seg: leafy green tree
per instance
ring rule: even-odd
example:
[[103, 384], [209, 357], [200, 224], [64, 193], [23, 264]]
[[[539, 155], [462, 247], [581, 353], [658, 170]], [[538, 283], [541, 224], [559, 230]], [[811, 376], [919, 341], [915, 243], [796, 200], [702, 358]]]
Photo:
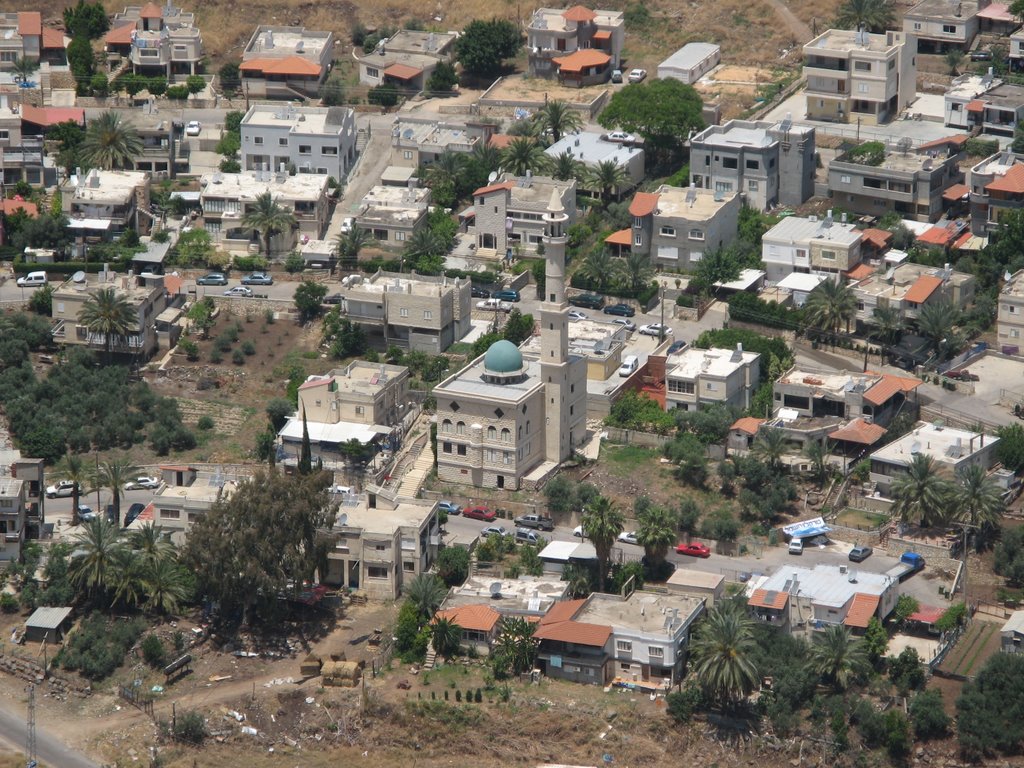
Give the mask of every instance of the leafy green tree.
[[458, 83], [458, 77], [454, 65], [445, 60], [441, 60], [437, 65], [431, 75], [428, 79], [426, 85], [427, 91], [432, 94], [447, 93], [451, 91]]
[[104, 347], [107, 359], [111, 358], [114, 341], [126, 341], [131, 332], [137, 329], [138, 320], [134, 309], [125, 295], [111, 287], [98, 289], [88, 297], [79, 310], [78, 321], [92, 333], [101, 334], [104, 340]]
[[730, 247], [714, 249], [706, 253], [696, 265], [691, 283], [691, 288], [700, 291], [709, 291], [717, 283], [724, 283], [737, 279], [745, 265], [740, 257], [739, 251]]
[[447, 586], [455, 586], [463, 583], [469, 574], [470, 559], [468, 550], [462, 547], [445, 547], [439, 554], [437, 560], [438, 575]]
[[522, 38], [517, 26], [510, 21], [502, 19], [494, 19], [487, 21], [477, 19], [470, 22], [463, 30], [462, 34], [456, 42], [455, 53], [457, 59], [466, 71], [476, 76], [489, 77], [499, 74], [505, 60], [516, 56], [522, 44]]
[[605, 584], [609, 560], [612, 547], [618, 536], [624, 529], [625, 519], [621, 511], [613, 505], [611, 501], [602, 496], [597, 499], [584, 511], [582, 519], [582, 526], [596, 551], [599, 571], [598, 576], [599, 590], [603, 592]]
[[272, 427], [276, 432], [283, 428], [288, 419], [295, 411], [295, 409], [291, 402], [285, 398], [273, 398], [267, 404], [265, 411]]
[[447, 592], [444, 581], [432, 574], [419, 574], [405, 585], [404, 593], [406, 597], [415, 607], [420, 617], [425, 621], [430, 619], [438, 609]]
[[550, 133], [552, 143], [557, 143], [566, 134], [579, 130], [582, 126], [582, 120], [579, 113], [570, 106], [565, 100], [553, 99], [546, 102], [535, 114], [534, 119], [542, 131]]
[[235, 61], [230, 61], [223, 64], [218, 71], [218, 81], [222, 90], [226, 93], [230, 94], [240, 90], [241, 84], [239, 62]]
[[94, 72], [95, 64], [95, 59], [91, 44], [88, 38], [83, 35], [74, 35], [67, 48], [67, 56], [69, 67], [76, 81], [78, 91], [83, 94], [87, 94], [89, 82]]
[[120, 113], [107, 110], [89, 122], [80, 150], [81, 158], [87, 165], [104, 169], [122, 169], [131, 167], [135, 157], [141, 153], [143, 145], [137, 130], [130, 124], [124, 121]]
[[617, 197], [621, 188], [629, 183], [629, 178], [624, 168], [615, 159], [601, 160], [592, 168], [586, 171], [584, 175], [584, 182], [590, 187], [599, 192], [602, 200], [607, 203], [613, 195]]
[[676, 465], [674, 473], [677, 479], [697, 488], [703, 487], [708, 475], [708, 461], [705, 445], [695, 436], [688, 433], [676, 435], [676, 438], [664, 446], [663, 451], [665, 456]]
[[574, 505], [576, 493], [576, 483], [563, 474], [558, 474], [545, 484], [544, 493], [548, 508], [551, 513], [567, 513], [574, 509]]
[[825, 679], [831, 682], [837, 690], [845, 690], [853, 679], [866, 673], [868, 666], [868, 654], [864, 642], [852, 636], [848, 628], [841, 625], [831, 625], [823, 632], [816, 634], [810, 650], [809, 661], [815, 671]]
[[906, 648], [895, 658], [890, 660], [888, 667], [889, 677], [902, 696], [907, 696], [911, 690], [917, 690], [923, 687], [926, 681], [922, 660], [914, 648]]
[[279, 595], [297, 592], [304, 581], [310, 581], [326, 556], [327, 544], [319, 532], [332, 527], [337, 509], [326, 494], [331, 475], [324, 473], [310, 476], [286, 475], [258, 470], [252, 478], [242, 481], [230, 497], [221, 497], [192, 527], [182, 557], [183, 561], [196, 577], [199, 594], [218, 603], [225, 617], [237, 610], [246, 624], [266, 621], [276, 614]]
[[386, 82], [371, 88], [367, 95], [367, 99], [368, 103], [387, 108], [393, 107], [398, 104], [401, 95], [397, 86], [392, 82]]
[[527, 171], [537, 172], [546, 165], [547, 157], [539, 143], [533, 137], [514, 137], [501, 153], [501, 164], [509, 172], [519, 176], [525, 176]]
[[951, 487], [949, 482], [931, 457], [924, 454], [915, 454], [905, 472], [899, 475], [892, 484], [892, 495], [895, 502], [891, 512], [903, 522], [920, 521], [921, 525], [926, 527], [944, 518], [947, 504], [951, 494]]
[[909, 705], [909, 712], [915, 735], [918, 739], [927, 740], [945, 737], [948, 733], [951, 721], [944, 709], [942, 691], [934, 689], [922, 691], [914, 696]]
[[109, 488], [112, 495], [112, 502], [115, 519], [115, 523], [120, 526], [121, 522], [120, 509], [121, 500], [125, 491], [125, 487], [134, 477], [138, 476], [140, 469], [126, 457], [114, 457], [100, 463], [96, 471], [94, 479], [94, 486], [101, 488]]
[[990, 657], [974, 681], [966, 683], [956, 704], [957, 714], [957, 734], [963, 756], [972, 761], [1003, 755], [1019, 755], [1024, 738], [1024, 697], [1019, 696], [1024, 687], [1024, 654], [996, 653]]
[[593, 586], [592, 570], [583, 565], [571, 563], [563, 569], [562, 576], [562, 581], [567, 582], [567, 597], [570, 599], [577, 599], [587, 597], [593, 590]]
[[885, 657], [889, 642], [889, 638], [883, 624], [876, 616], [872, 616], [865, 631], [864, 638], [865, 649], [867, 653], [869, 661], [873, 664], [877, 664], [881, 659]]
[[443, 266], [444, 245], [438, 237], [428, 228], [420, 228], [406, 241], [406, 245], [403, 251], [403, 260], [409, 260], [418, 272], [427, 273], [440, 271]]
[[189, 75], [186, 79], [186, 87], [190, 95], [197, 95], [205, 89], [206, 85], [206, 80], [200, 75]]
[[743, 606], [733, 601], [724, 601], [716, 604], [697, 628], [691, 647], [694, 660], [694, 673], [708, 700], [723, 709], [728, 709], [744, 699], [759, 683], [759, 674], [751, 659], [756, 645], [753, 636], [753, 621], [747, 616]]
[[646, 150], [663, 161], [680, 156], [691, 132], [704, 128], [702, 113], [703, 103], [701, 97], [693, 87], [675, 79], [654, 79], [643, 83], [627, 85], [614, 93], [607, 106], [600, 114], [598, 122], [607, 129], [618, 128], [640, 135], [644, 140]]
[[184, 267], [206, 265], [215, 252], [209, 232], [204, 229], [197, 228], [182, 233], [173, 249], [173, 258], [175, 263]]
[[1020, 585], [1024, 584], [1024, 527], [1003, 528], [1001, 539], [996, 545], [994, 552], [994, 571], [1008, 580], [1011, 584]]
[[307, 322], [320, 315], [322, 304], [327, 292], [327, 285], [304, 279], [296, 289], [293, 300], [295, 305], [299, 312], [303, 322]]
[[830, 474], [830, 466], [828, 463], [828, 452], [823, 443], [816, 441], [811, 441], [806, 444], [803, 452], [804, 456], [810, 461], [811, 467], [811, 476], [821, 489]]
[[445, 659], [449, 659], [458, 654], [460, 648], [462, 629], [459, 625], [446, 618], [440, 618], [435, 620], [431, 628], [432, 643], [436, 653]]
[[605, 419], [605, 424], [626, 429], [635, 429], [643, 431], [651, 431], [660, 434], [667, 434], [675, 429], [675, 420], [672, 414], [665, 412], [658, 402], [644, 394], [634, 391], [629, 391], [620, 397], [612, 406], [610, 415]]
[[863, 23], [870, 32], [880, 33], [892, 28], [895, 22], [895, 10], [891, 0], [844, 0], [838, 10], [835, 26], [839, 28], [855, 30]]
[[63, 10], [63, 17], [65, 28], [74, 36], [82, 35], [89, 39], [96, 39], [102, 36], [109, 28], [109, 20], [103, 5], [99, 2], [86, 3], [85, 0], [79, 0], [75, 6], [69, 6]]
[[518, 346], [534, 334], [535, 323], [532, 314], [522, 314], [518, 308], [515, 308], [510, 311], [502, 332], [503, 338]]
[[809, 293], [804, 308], [806, 320], [809, 326], [821, 329], [832, 334], [844, 327], [848, 330], [850, 323], [856, 315], [857, 299], [851, 288], [844, 282], [826, 280]]
[[257, 196], [252, 205], [248, 207], [241, 221], [242, 226], [253, 229], [260, 233], [265, 249], [265, 253], [269, 257], [271, 253], [271, 238], [276, 234], [291, 230], [297, 224], [294, 215], [281, 206], [274, 200], [271, 192], [267, 191]]

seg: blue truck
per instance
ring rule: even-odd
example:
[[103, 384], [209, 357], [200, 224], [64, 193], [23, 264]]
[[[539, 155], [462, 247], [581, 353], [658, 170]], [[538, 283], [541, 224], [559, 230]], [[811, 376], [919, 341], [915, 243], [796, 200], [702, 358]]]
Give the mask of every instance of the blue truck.
[[901, 556], [899, 564], [886, 572], [886, 575], [891, 577], [901, 582], [924, 568], [925, 564], [925, 559], [919, 554], [911, 552], [906, 552]]

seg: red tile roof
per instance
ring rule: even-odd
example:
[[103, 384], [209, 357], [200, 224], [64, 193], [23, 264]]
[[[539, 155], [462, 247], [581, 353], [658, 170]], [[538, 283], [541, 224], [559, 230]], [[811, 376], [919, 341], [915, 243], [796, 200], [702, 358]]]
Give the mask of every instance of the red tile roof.
[[241, 71], [259, 71], [265, 74], [276, 74], [290, 76], [319, 76], [323, 70], [321, 66], [299, 56], [290, 56], [279, 59], [265, 58], [256, 58], [243, 62], [240, 66]]
[[503, 149], [510, 145], [515, 136], [505, 134], [495, 133], [490, 136], [489, 144], [499, 149]]
[[876, 406], [884, 404], [894, 395], [899, 392], [907, 393], [913, 391], [923, 383], [917, 379], [886, 374], [882, 374], [882, 379], [864, 393], [863, 399], [867, 402]]
[[880, 249], [888, 246], [893, 237], [893, 233], [889, 231], [875, 228], [869, 228], [861, 231], [862, 240], [876, 248]]
[[127, 45], [131, 43], [132, 35], [136, 30], [135, 23], [128, 22], [115, 27], [107, 32], [104, 39], [107, 44], [123, 45]]
[[582, 5], [576, 5], [565, 11], [562, 15], [565, 20], [575, 22], [589, 22], [595, 20], [597, 15], [594, 11]]
[[770, 591], [762, 589], [757, 589], [753, 593], [747, 604], [753, 607], [767, 608], [775, 610], [783, 610], [786, 606], [789, 595], [785, 592]]
[[434, 618], [435, 622], [440, 619], [446, 619], [453, 623], [458, 625], [461, 629], [489, 633], [494, 629], [500, 619], [500, 614], [488, 605], [476, 604], [462, 606], [450, 609], [437, 611]]
[[994, 180], [985, 186], [986, 191], [998, 191], [1018, 194], [1024, 192], [1024, 165], [1016, 164], [1002, 176]]
[[659, 195], [655, 193], [636, 192], [628, 210], [631, 216], [638, 217], [642, 217], [652, 214], [656, 209], [659, 199]]
[[42, 48], [45, 50], [58, 49], [62, 49], [66, 48], [65, 37], [63, 32], [59, 30], [45, 27], [42, 31]]
[[907, 302], [918, 304], [923, 304], [942, 284], [942, 280], [936, 276], [928, 275], [921, 275], [906, 293], [905, 298]]
[[140, 18], [162, 18], [162, 9], [154, 3], [150, 2], [143, 6], [140, 11]]
[[422, 69], [399, 63], [394, 63], [382, 71], [384, 75], [396, 78], [405, 81], [411, 80], [422, 74]]
[[164, 288], [167, 293], [173, 296], [182, 293], [182, 288], [184, 284], [184, 279], [179, 276], [171, 274], [166, 274], [164, 277]]
[[743, 432], [749, 435], [756, 435], [760, 426], [765, 420], [752, 417], [742, 417], [732, 424], [731, 429]]
[[886, 433], [886, 429], [876, 424], [866, 422], [859, 418], [846, 425], [837, 429], [828, 436], [832, 439], [856, 443], [863, 445], [873, 445]]
[[966, 245], [974, 236], [970, 230], [966, 230], [953, 244], [953, 248], [959, 249]]
[[597, 30], [592, 36], [591, 40], [610, 40], [612, 36], [611, 31], [607, 30]]
[[25, 36], [42, 36], [42, 17], [40, 12], [18, 12], [18, 34]]
[[610, 626], [571, 621], [564, 621], [551, 624], [541, 623], [533, 635], [535, 639], [570, 643], [595, 647], [604, 647], [613, 630]]
[[929, 624], [933, 624], [944, 614], [944, 609], [926, 605], [920, 605], [918, 610], [914, 613], [908, 616], [908, 620]]
[[326, 385], [330, 383], [331, 379], [327, 378], [319, 378], [303, 382], [298, 388], [300, 391]]
[[155, 502], [150, 502], [138, 516], [135, 520], [143, 522], [153, 522], [155, 519], [155, 513], [156, 507]]
[[919, 153], [932, 149], [936, 149], [945, 148], [949, 146], [953, 146], [959, 149], [965, 145], [968, 139], [967, 135], [954, 135], [927, 142], [918, 146], [915, 151]]
[[576, 615], [586, 602], [586, 599], [571, 600], [555, 602], [540, 621], [542, 625], [558, 623], [571, 620]]
[[943, 199], [950, 201], [957, 201], [966, 197], [970, 191], [966, 185], [958, 183], [952, 185], [943, 192]]
[[560, 71], [577, 73], [591, 67], [598, 67], [607, 65], [612, 59], [609, 55], [591, 47], [590, 49], [580, 49], [566, 56], [553, 58], [552, 61], [559, 67]]
[[880, 600], [880, 596], [861, 593], [855, 593], [852, 603], [844, 621], [844, 624], [849, 627], [860, 628], [866, 628], [870, 620], [876, 613]]
[[506, 181], [479, 188], [474, 192], [474, 196], [485, 195], [501, 190], [512, 190], [516, 185], [514, 181]]
[[868, 264], [862, 263], [845, 273], [848, 279], [857, 281], [862, 280], [874, 274], [875, 270], [873, 267]]
[[989, 6], [979, 10], [977, 14], [978, 18], [982, 18], [996, 21], [1019, 24], [1016, 16], [1009, 12], [1007, 3], [991, 3]]
[[975, 99], [970, 101], [967, 105], [966, 110], [969, 112], [983, 112], [986, 105], [984, 101], [979, 99]]
[[4, 199], [0, 204], [0, 208], [4, 215], [10, 215], [19, 210], [23, 210], [28, 216], [34, 218], [38, 216], [38, 209], [35, 203], [17, 199]]
[[624, 246], [632, 246], [632, 233], [631, 229], [624, 229], [612, 233], [605, 238], [605, 242], [609, 244]]
[[71, 121], [83, 125], [85, 121], [85, 113], [83, 108], [65, 107], [37, 107], [24, 103], [21, 108], [21, 114], [23, 122], [28, 122], [43, 127], [50, 127], [64, 122]]
[[916, 242], [929, 245], [947, 246], [955, 236], [955, 232], [944, 227], [939, 227], [935, 226], [927, 230], [916, 238]]

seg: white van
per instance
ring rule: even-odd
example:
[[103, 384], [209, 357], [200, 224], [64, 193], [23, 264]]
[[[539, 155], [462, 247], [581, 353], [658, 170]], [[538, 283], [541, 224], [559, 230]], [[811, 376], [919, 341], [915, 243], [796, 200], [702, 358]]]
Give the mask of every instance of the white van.
[[639, 367], [639, 358], [633, 354], [625, 358], [620, 366], [618, 373], [620, 377], [627, 377], [633, 374]]
[[47, 285], [47, 275], [45, 271], [33, 271], [24, 276], [17, 279], [17, 287], [35, 287]]

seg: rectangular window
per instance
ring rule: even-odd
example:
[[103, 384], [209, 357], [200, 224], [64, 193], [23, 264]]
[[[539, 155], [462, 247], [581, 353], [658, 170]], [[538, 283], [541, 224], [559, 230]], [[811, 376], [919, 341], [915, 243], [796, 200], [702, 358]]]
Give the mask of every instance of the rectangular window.
[[955, 25], [944, 24], [942, 29], [943, 33], [948, 34], [957, 34], [957, 26]]
[[254, 144], [258, 145], [262, 145], [264, 142], [264, 138], [261, 136], [257, 136], [253, 137]]
[[871, 62], [856, 61], [854, 64], [855, 71], [866, 72], [870, 72], [872, 68]]
[[444, 442], [442, 445], [442, 450], [444, 453], [451, 454], [452, 452], [452, 442]]
[[364, 415], [365, 411], [365, 407], [360, 405], [356, 405], [358, 406], [355, 406], [355, 413], [358, 415]]
[[722, 159], [722, 164], [723, 168], [730, 169], [738, 169], [738, 162], [737, 158], [726, 157]]
[[836, 256], [836, 252], [832, 250], [821, 250], [821, 258], [825, 260], [835, 260]]
[[180, 519], [180, 510], [164, 509], [159, 509], [159, 515], [160, 519], [165, 519], [176, 520]]
[[760, 166], [759, 160], [755, 159], [747, 159], [745, 162], [746, 169], [751, 170], [758, 170]]
[[681, 394], [694, 394], [695, 390], [695, 384], [691, 381], [670, 380], [668, 382], [668, 388], [670, 392]]
[[0, 130], [0, 140], [8, 140], [9, 138], [9, 131], [7, 130]]
[[321, 148], [321, 154], [328, 156], [338, 156], [338, 148], [333, 146], [325, 146]]
[[716, 181], [715, 186], [715, 192], [726, 193], [732, 191], [732, 183], [723, 181]]
[[913, 27], [915, 31], [920, 31], [923, 25], [919, 22], [913, 22]]
[[705, 241], [705, 234], [702, 230], [695, 228], [689, 229], [688, 238], [691, 240]]
[[415, 573], [415, 563], [408, 561], [403, 561], [403, 571], [409, 573]]
[[840, 178], [840, 182], [844, 184], [848, 184], [851, 183], [851, 177], [848, 175], [841, 175]]
[[368, 67], [366, 71], [368, 77], [373, 78], [379, 78], [379, 70], [376, 68]]
[[654, 646], [648, 646], [648, 654], [651, 659], [664, 659], [664, 650], [662, 647]]
[[394, 241], [405, 241], [407, 233], [400, 231], [394, 232]]
[[616, 650], [620, 652], [628, 653], [632, 653], [632, 645], [631, 641], [621, 640], [616, 640]]
[[633, 228], [642, 228], [643, 224], [643, 220], [642, 217], [633, 217]]
[[467, 449], [465, 445], [458, 445], [457, 448], [457, 454], [461, 456], [466, 456], [467, 454]]
[[311, 145], [299, 145], [298, 151], [300, 155], [311, 155]]
[[381, 579], [387, 579], [389, 574], [387, 567], [373, 566], [368, 566], [367, 573], [368, 578]]
[[660, 229], [660, 235], [667, 237], [675, 237], [676, 233], [674, 227], [668, 226], [662, 226]]
[[757, 191], [759, 188], [759, 182], [752, 180], [748, 180], [748, 191]]
[[869, 93], [869, 85], [865, 83], [859, 83], [858, 86], [858, 93]]
[[407, 308], [400, 308], [400, 317], [408, 317], [409, 315], [409, 309]]
[[643, 246], [643, 239], [642, 234], [638, 232], [634, 237], [634, 246]]
[[432, 318], [432, 311], [430, 310], [424, 310], [423, 315], [423, 319], [426, 320], [431, 320]]
[[403, 159], [409, 160], [413, 159], [413, 152], [410, 150], [404, 150], [403, 153]]

